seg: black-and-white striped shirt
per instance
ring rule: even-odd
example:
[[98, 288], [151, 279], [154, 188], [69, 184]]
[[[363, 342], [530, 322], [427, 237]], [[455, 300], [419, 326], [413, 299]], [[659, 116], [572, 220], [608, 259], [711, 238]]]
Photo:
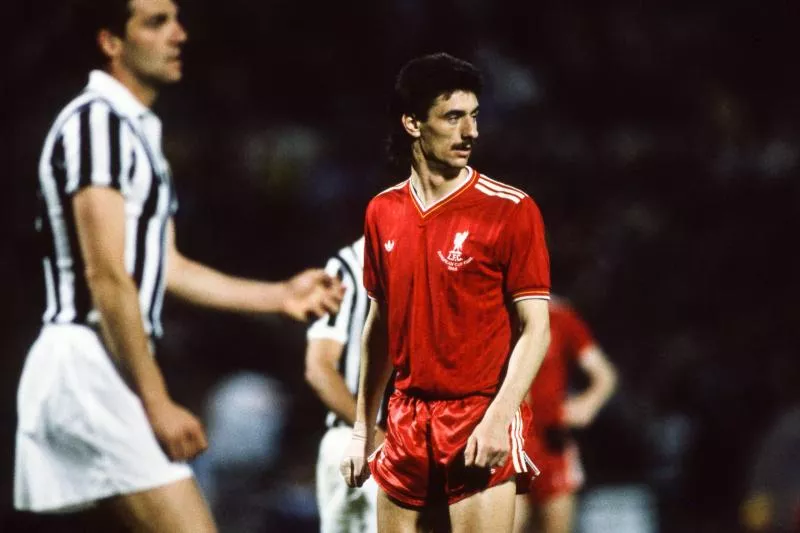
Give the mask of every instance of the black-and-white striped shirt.
[[127, 88], [104, 71], [92, 71], [86, 88], [61, 111], [46, 137], [39, 164], [39, 187], [41, 210], [37, 225], [42, 237], [47, 307], [42, 319], [46, 323], [95, 324], [99, 317], [93, 307], [85, 275], [85, 268], [78, 241], [71, 197], [85, 186], [112, 187], [123, 195], [125, 207], [125, 267], [137, 286], [145, 331], [154, 337], [162, 334], [160, 317], [165, 287], [165, 255], [167, 222], [177, 207], [168, 164], [161, 149], [161, 122], [155, 114], [137, 100]]
[[[369, 299], [363, 284], [364, 237], [362, 237], [350, 245], [339, 250], [337, 254], [329, 259], [325, 268], [326, 273], [333, 277], [338, 277], [346, 290], [338, 313], [323, 316], [310, 326], [307, 333], [307, 339], [330, 339], [343, 344], [342, 356], [339, 361], [339, 371], [353, 395], [357, 394], [358, 389], [361, 346], [361, 337], [369, 305]], [[326, 423], [329, 427], [334, 425], [339, 421], [335, 412], [328, 412]], [[383, 419], [384, 407], [378, 419]]]

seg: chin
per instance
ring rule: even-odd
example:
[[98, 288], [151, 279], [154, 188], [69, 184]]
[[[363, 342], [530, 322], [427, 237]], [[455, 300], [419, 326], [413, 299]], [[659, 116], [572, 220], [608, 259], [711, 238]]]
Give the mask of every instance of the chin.
[[461, 171], [468, 165], [462, 159], [457, 161], [448, 161], [444, 166], [442, 170], [443, 174], [447, 175], [451, 177], [455, 177], [461, 173]]
[[456, 173], [465, 168], [468, 163], [468, 158], [452, 157], [446, 157], [448, 158], [434, 159], [429, 159], [429, 164], [432, 168], [436, 168], [440, 171], [450, 174], [452, 172]]
[[169, 74], [162, 77], [162, 84], [167, 85], [178, 83], [182, 79], [183, 75], [181, 71]]
[[182, 75], [180, 71], [176, 72], [162, 72], [150, 75], [147, 79], [148, 83], [154, 87], [162, 87], [178, 83], [181, 79]]
[[164, 66], [165, 67], [161, 72], [162, 83], [168, 84], [177, 82], [181, 80], [183, 76], [183, 72], [182, 65], [178, 62], [172, 62]]

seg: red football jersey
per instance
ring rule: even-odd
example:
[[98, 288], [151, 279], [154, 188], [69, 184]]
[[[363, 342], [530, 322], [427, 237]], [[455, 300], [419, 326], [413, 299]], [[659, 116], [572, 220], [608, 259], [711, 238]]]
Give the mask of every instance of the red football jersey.
[[578, 359], [584, 349], [596, 343], [587, 325], [570, 306], [556, 298], [549, 303], [551, 338], [548, 350], [533, 382], [528, 397], [533, 413], [534, 427], [542, 428], [562, 422], [562, 407], [566, 398], [569, 363]]
[[424, 209], [409, 180], [378, 194], [370, 203], [366, 212], [364, 283], [371, 298], [384, 302], [387, 315], [389, 355], [397, 371], [395, 386], [408, 394], [430, 399], [458, 398], [474, 394], [495, 395], [503, 378], [509, 356], [517, 338], [512, 302], [528, 298], [548, 299], [550, 282], [549, 262], [542, 219], [538, 207], [526, 193], [470, 170], [468, 181], [438, 202]]

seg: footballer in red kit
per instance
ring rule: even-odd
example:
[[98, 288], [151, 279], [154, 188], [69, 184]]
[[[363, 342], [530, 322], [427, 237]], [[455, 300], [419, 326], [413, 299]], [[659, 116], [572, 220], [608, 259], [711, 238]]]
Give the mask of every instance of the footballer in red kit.
[[[399, 392], [391, 402], [412, 402], [402, 396], [427, 400], [472, 400], [463, 412], [484, 411], [500, 386], [511, 347], [515, 340], [511, 302], [531, 298], [549, 298], [549, 266], [541, 217], [535, 204], [527, 194], [482, 175], [468, 167], [468, 180], [444, 199], [424, 210], [409, 180], [377, 196], [368, 207], [366, 217], [365, 286], [372, 299], [387, 302], [388, 350], [396, 370], [395, 387]], [[415, 465], [428, 466], [425, 449], [416, 462], [407, 449], [398, 454], [390, 442], [379, 451], [373, 469], [376, 480], [391, 496], [409, 505], [424, 505], [427, 498], [444, 497], [453, 504], [491, 481], [476, 478], [477, 486], [447, 486], [443, 495], [432, 494], [424, 487], [417, 493], [409, 489]], [[498, 480], [531, 469], [521, 441], [512, 439], [512, 461], [494, 473]], [[449, 456], [441, 463], [448, 464], [457, 459]], [[452, 433], [444, 424], [441, 431]], [[403, 483], [390, 483], [391, 477]], [[520, 416], [528, 418], [524, 408]], [[461, 451], [457, 444], [452, 452]], [[438, 450], [448, 449], [440, 444]]]
[[[534, 481], [520, 480], [515, 532], [568, 533], [572, 528], [575, 502], [573, 494], [583, 486], [584, 475], [576, 442], [570, 435], [570, 428], [579, 428], [588, 425], [613, 392], [616, 381], [616, 370], [603, 353], [585, 322], [565, 300], [554, 296], [549, 305], [551, 336], [550, 346], [530, 389], [527, 400], [533, 411], [533, 421], [526, 439], [542, 473]], [[579, 394], [571, 397], [567, 394], [570, 369], [576, 366], [586, 373], [590, 385]]]
[[[372, 474], [378, 485], [378, 525], [381, 532], [413, 530], [507, 532], [513, 527], [517, 475], [530, 477], [539, 473], [525, 444], [531, 412], [523, 401], [549, 343], [549, 262], [542, 219], [537, 205], [527, 193], [482, 174], [466, 165], [478, 135], [477, 122], [481, 77], [473, 65], [443, 53], [412, 59], [400, 72], [395, 87], [393, 111], [397, 120], [391, 141], [393, 155], [410, 178], [376, 196], [366, 209], [364, 284], [372, 301], [362, 338], [361, 378], [352, 440], [340, 467], [347, 484], [357, 487]], [[394, 372], [395, 391], [389, 402], [387, 428], [383, 445], [373, 452], [374, 421], [380, 399], [377, 392]]]
[[468, 167], [469, 179], [444, 199], [426, 209], [422, 207], [409, 180], [378, 195], [367, 208], [365, 232], [365, 286], [371, 299], [390, 302], [387, 308], [389, 351], [396, 371], [395, 388], [411, 395], [432, 399], [452, 399], [474, 394], [493, 395], [497, 392], [514, 338], [512, 302], [525, 298], [549, 298], [549, 266], [542, 220], [537, 206], [527, 194], [482, 175]]
[[567, 395], [568, 373], [569, 365], [588, 355], [588, 348], [594, 345], [595, 341], [587, 325], [568, 304], [559, 298], [554, 297], [550, 303], [551, 342], [546, 355], [542, 363], [529, 393], [528, 400], [531, 405], [535, 406], [536, 414], [533, 427], [539, 432], [543, 432], [553, 425], [563, 426], [564, 422], [563, 406]]

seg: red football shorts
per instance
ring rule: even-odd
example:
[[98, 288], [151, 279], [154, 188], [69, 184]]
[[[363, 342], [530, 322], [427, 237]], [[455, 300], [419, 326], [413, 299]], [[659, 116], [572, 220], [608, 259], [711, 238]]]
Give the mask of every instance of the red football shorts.
[[389, 400], [387, 431], [384, 443], [370, 458], [371, 472], [379, 486], [394, 500], [411, 507], [422, 507], [432, 503], [446, 503], [450, 505], [493, 486], [498, 485], [518, 475], [528, 479], [539, 473], [525, 447], [526, 428], [530, 423], [530, 409], [524, 403], [517, 411], [509, 429], [511, 453], [504, 466], [493, 468], [465, 467], [464, 452], [468, 438], [481, 420], [492, 399], [485, 396], [470, 396], [462, 399], [426, 401], [406, 395], [400, 391], [395, 391]]
[[556, 448], [553, 444], [552, 439], [546, 436], [530, 432], [526, 441], [528, 448], [536, 458], [536, 463], [542, 473], [534, 479], [518, 480], [518, 493], [528, 492], [531, 501], [537, 504], [543, 503], [561, 494], [575, 492], [583, 486], [584, 480], [584, 475], [576, 443], [571, 439], [567, 439]]

